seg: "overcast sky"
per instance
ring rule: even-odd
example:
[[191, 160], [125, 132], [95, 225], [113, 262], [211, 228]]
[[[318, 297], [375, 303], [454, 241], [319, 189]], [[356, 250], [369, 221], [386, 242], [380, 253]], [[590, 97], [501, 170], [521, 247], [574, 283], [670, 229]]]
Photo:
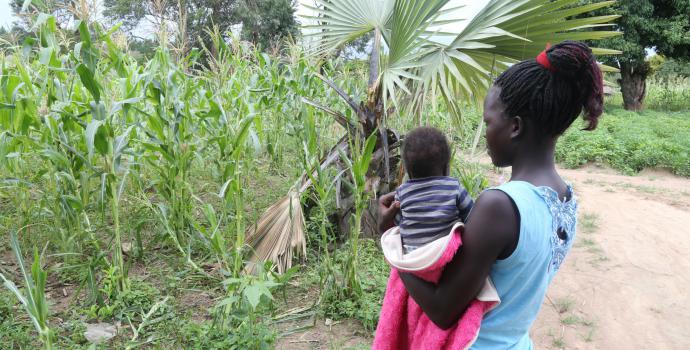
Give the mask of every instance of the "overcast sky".
[[11, 8], [9, 2], [11, 0], [0, 0], [0, 26], [3, 26], [7, 28], [11, 27], [11, 24], [13, 20]]
[[[457, 12], [457, 16], [464, 18], [470, 18], [480, 10], [489, 0], [451, 0], [447, 6], [453, 6], [464, 5], [466, 6]], [[11, 0], [0, 0], [0, 25], [10, 29], [13, 20], [12, 11], [9, 2]], [[309, 10], [300, 5], [298, 5], [297, 15], [306, 14]], [[299, 0], [299, 3], [313, 4], [313, 0]], [[460, 28], [444, 28], [444, 30], [454, 31], [459, 31]]]

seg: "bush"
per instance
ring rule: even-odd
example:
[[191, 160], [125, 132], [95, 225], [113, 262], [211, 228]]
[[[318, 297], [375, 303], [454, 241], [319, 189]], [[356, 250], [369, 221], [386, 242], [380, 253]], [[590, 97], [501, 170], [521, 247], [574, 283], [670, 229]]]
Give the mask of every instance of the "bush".
[[620, 108], [614, 108], [605, 113], [597, 129], [592, 132], [582, 131], [580, 127], [572, 127], [560, 140], [556, 150], [556, 159], [566, 167], [574, 168], [589, 162], [601, 162], [629, 174], [633, 174], [645, 168], [665, 168], [680, 176], [690, 176], [690, 112], [678, 113], [664, 113], [650, 110], [639, 113], [627, 111]]

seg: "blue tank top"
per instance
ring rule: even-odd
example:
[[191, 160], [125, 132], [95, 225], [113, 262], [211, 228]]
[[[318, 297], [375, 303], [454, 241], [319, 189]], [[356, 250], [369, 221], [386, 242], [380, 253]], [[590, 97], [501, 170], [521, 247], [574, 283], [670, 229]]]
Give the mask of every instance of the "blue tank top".
[[[520, 227], [518, 243], [514, 251], [508, 258], [496, 261], [489, 272], [502, 302], [497, 307], [485, 315], [476, 341], [471, 348], [475, 350], [512, 349], [521, 350], [532, 349], [532, 342], [529, 336], [529, 330], [537, 315], [546, 293], [547, 288], [560, 266], [571, 246], [575, 235], [577, 215], [577, 203], [570, 184], [568, 188], [571, 197], [568, 201], [559, 199], [557, 193], [549, 187], [537, 187], [527, 182], [519, 181], [511, 181], [493, 189], [506, 193], [516, 205], [520, 219]], [[565, 239], [561, 239], [558, 234], [559, 230], [565, 233]]]

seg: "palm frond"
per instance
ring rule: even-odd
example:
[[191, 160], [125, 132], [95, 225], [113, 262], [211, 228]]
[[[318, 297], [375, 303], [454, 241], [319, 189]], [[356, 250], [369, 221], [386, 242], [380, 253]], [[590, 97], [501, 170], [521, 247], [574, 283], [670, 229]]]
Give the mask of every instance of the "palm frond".
[[439, 20], [440, 15], [457, 8], [442, 10], [450, 0], [408, 0], [406, 1], [396, 1], [387, 31], [388, 35], [384, 37], [389, 50], [386, 61], [382, 67], [380, 80], [383, 88], [384, 108], [387, 108], [387, 98], [393, 99], [394, 105], [397, 105], [396, 92], [401, 90], [409, 94], [407, 81], [422, 79], [415, 73], [423, 64], [422, 59], [426, 51], [420, 48], [425, 41], [431, 36], [429, 29], [443, 24], [447, 25], [458, 20]]
[[293, 257], [306, 256], [306, 239], [304, 231], [304, 218], [300, 200], [300, 193], [293, 188], [288, 194], [266, 210], [258, 222], [247, 232], [247, 245], [253, 247], [254, 251], [245, 269], [247, 273], [255, 273], [256, 265], [266, 261], [272, 261], [281, 275], [292, 266]]
[[338, 48], [368, 33], [377, 28], [383, 32], [390, 19], [395, 1], [391, 0], [315, 0], [315, 6], [301, 4], [306, 8], [314, 12], [315, 14], [301, 17], [317, 23], [303, 26], [308, 32], [305, 36], [317, 38], [317, 44], [309, 50], [311, 54], [321, 54]]
[[[417, 85], [424, 93], [438, 89], [442, 96], [462, 101], [479, 100], [487, 91], [492, 76], [508, 67], [512, 63], [535, 56], [549, 43], [555, 44], [564, 40], [578, 40], [601, 39], [622, 34], [617, 31], [594, 31], [589, 29], [602, 26], [611, 26], [610, 22], [619, 17], [615, 15], [578, 18], [572, 17], [597, 9], [611, 5], [614, 1], [606, 1], [588, 5], [578, 6], [578, 0], [562, 0], [558, 1], [542, 0], [491, 0], [470, 22], [450, 44], [445, 46], [429, 42], [422, 75], [422, 83]], [[617, 54], [614, 50], [596, 49], [595, 54]]]

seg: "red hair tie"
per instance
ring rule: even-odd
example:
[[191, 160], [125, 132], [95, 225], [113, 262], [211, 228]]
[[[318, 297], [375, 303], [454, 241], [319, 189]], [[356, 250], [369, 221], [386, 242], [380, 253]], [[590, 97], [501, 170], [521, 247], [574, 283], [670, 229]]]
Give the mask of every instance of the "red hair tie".
[[552, 72], [556, 71], [555, 67], [552, 66], [549, 60], [546, 51], [551, 47], [550, 43], [547, 43], [546, 46], [545, 50], [544, 50], [536, 57], [536, 61], [545, 68]]

